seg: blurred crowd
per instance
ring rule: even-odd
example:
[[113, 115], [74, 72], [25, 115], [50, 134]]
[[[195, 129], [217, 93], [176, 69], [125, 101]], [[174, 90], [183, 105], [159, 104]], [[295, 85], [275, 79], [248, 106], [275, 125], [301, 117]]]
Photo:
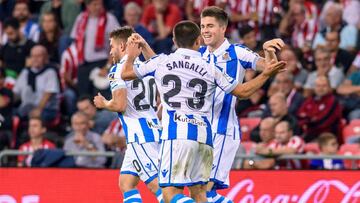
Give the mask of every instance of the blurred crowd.
[[[279, 59], [287, 61], [288, 71], [277, 75], [248, 99], [238, 101], [236, 111], [241, 121], [253, 120], [251, 129], [245, 137], [244, 125], [242, 127], [244, 143], [238, 152], [268, 156], [261, 160], [235, 161], [234, 168], [257, 168], [261, 169], [282, 168], [312, 168], [340, 169], [345, 168], [341, 160], [316, 160], [305, 163], [301, 161], [278, 161], [272, 157], [287, 154], [302, 154], [311, 148], [313, 153], [330, 154], [338, 154], [340, 146], [351, 146], [354, 154], [360, 152], [360, 0], [327, 1], [323, 0], [149, 0], [35, 0], [1, 0], [0, 8], [0, 151], [4, 149], [18, 149], [24, 151], [41, 151], [33, 156], [20, 156], [15, 160], [8, 160], [8, 165], [34, 166], [50, 156], [53, 163], [60, 159], [62, 151], [48, 152], [40, 149], [62, 149], [72, 151], [115, 151], [118, 157], [112, 161], [103, 157], [76, 156], [73, 160], [63, 160], [64, 164], [80, 167], [120, 167], [126, 146], [126, 142], [122, 127], [115, 113], [103, 110], [97, 110], [92, 102], [94, 96], [99, 92], [107, 98], [111, 97], [107, 75], [112, 62], [109, 55], [109, 34], [114, 28], [125, 25], [133, 27], [135, 31], [142, 35], [157, 53], [171, 53], [175, 48], [172, 41], [172, 28], [178, 22], [185, 19], [200, 23], [200, 13], [204, 7], [215, 5], [225, 9], [231, 18], [226, 37], [232, 42], [243, 44], [263, 57], [262, 44], [267, 40], [279, 37], [285, 41], [287, 45], [278, 55]], [[251, 80], [258, 73], [247, 70], [244, 81]]]

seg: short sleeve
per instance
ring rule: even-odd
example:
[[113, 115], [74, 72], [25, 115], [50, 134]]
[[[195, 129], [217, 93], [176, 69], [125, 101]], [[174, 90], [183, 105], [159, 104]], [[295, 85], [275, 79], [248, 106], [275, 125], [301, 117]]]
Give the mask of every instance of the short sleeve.
[[113, 91], [118, 90], [116, 89], [126, 88], [126, 84], [124, 80], [121, 77], [121, 71], [119, 66], [117, 65], [119, 64], [115, 64], [110, 70], [109, 75], [108, 73], [108, 78], [110, 86], [111, 91]]
[[256, 64], [259, 57], [260, 56], [256, 53], [250, 50], [250, 49], [243, 45], [236, 45], [235, 49], [236, 51], [237, 58], [239, 62], [244, 69], [251, 69], [256, 70]]
[[359, 69], [360, 69], [360, 51], [359, 51], [355, 59], [352, 64], [354, 66]]
[[223, 73], [218, 69], [212, 66], [211, 68], [215, 69], [214, 70], [214, 77], [216, 85], [224, 91], [224, 92], [229, 93], [234, 90], [238, 83], [236, 80], [225, 73]]
[[154, 76], [156, 69], [159, 63], [160, 63], [164, 60], [164, 56], [166, 56], [162, 54], [160, 55], [156, 55], [151, 58], [143, 63], [135, 63], [134, 66], [134, 71], [138, 78], [143, 78], [149, 76]]
[[60, 91], [60, 83], [58, 79], [57, 73], [53, 70], [55, 69], [49, 69], [47, 73], [47, 76], [48, 80], [46, 81], [45, 90], [46, 92], [51, 93], [59, 93]]

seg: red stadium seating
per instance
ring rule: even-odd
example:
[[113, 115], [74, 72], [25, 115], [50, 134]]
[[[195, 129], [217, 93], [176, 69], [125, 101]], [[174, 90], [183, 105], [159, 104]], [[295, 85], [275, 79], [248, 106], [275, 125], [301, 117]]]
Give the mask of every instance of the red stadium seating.
[[[339, 154], [344, 155], [360, 155], [360, 145], [358, 144], [344, 144], [340, 147]], [[351, 169], [352, 167], [352, 160], [344, 160], [344, 164], [346, 169]], [[358, 167], [360, 166], [360, 160], [355, 161]]]
[[316, 144], [315, 142], [313, 143], [309, 143], [305, 144], [304, 148], [304, 152], [307, 154], [319, 154], [320, 152], [319, 146], [317, 142]]
[[351, 120], [350, 123], [352, 125], [356, 125], [360, 126], [360, 119], [353, 119], [355, 120]]
[[261, 120], [261, 118], [241, 118], [240, 120], [240, 124], [242, 136], [242, 141], [249, 141], [250, 139], [250, 134], [253, 129], [258, 126]]
[[347, 139], [352, 136], [359, 135], [360, 135], [360, 124], [356, 124], [355, 122], [355, 124], [351, 122], [351, 123], [343, 128], [342, 137], [345, 144], [347, 140]]
[[12, 136], [10, 146], [13, 150], [16, 146], [17, 136], [18, 129], [20, 125], [20, 118], [17, 116], [13, 116], [12, 121]]

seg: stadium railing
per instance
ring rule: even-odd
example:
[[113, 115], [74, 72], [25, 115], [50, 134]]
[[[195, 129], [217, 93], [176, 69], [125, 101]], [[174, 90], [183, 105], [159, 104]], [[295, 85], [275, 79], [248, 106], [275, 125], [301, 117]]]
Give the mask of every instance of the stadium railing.
[[[357, 169], [356, 160], [360, 160], [360, 155], [324, 155], [302, 154], [295, 154], [293, 155], [284, 155], [276, 157], [270, 157], [279, 160], [302, 160], [323, 159], [332, 159], [351, 160], [352, 162], [352, 169]], [[66, 154], [68, 156], [101, 156], [110, 157], [114, 158], [116, 153], [114, 152], [77, 152], [67, 151]], [[3, 157], [11, 156], [26, 155], [30, 155], [34, 153], [32, 152], [27, 152], [16, 150], [4, 150], [0, 152], [0, 168], [2, 165], [1, 166]], [[245, 160], [246, 159], [263, 159], [264, 157], [265, 156], [253, 155], [241, 154], [237, 154], [235, 158], [235, 160], [241, 159]]]

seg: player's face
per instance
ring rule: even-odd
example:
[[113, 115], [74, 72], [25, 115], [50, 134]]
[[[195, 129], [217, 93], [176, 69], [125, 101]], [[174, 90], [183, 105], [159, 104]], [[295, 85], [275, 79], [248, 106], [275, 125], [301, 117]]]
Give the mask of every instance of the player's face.
[[110, 38], [110, 54], [112, 58], [114, 64], [118, 62], [119, 62], [120, 58], [121, 58], [120, 53], [120, 42], [119, 44], [118, 40], [114, 40], [113, 38]]
[[205, 17], [201, 18], [201, 34], [203, 38], [205, 45], [215, 48], [218, 48], [223, 42], [225, 34], [226, 28], [226, 26], [221, 24], [217, 21], [215, 17]]

